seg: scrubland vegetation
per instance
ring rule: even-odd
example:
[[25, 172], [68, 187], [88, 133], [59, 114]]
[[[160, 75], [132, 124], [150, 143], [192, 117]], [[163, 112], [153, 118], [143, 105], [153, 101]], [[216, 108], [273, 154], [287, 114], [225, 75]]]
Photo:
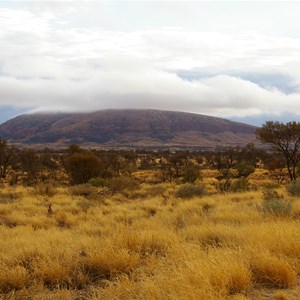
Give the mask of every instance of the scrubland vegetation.
[[[212, 152], [189, 151], [88, 151], [73, 145], [64, 151], [54, 151], [13, 150], [0, 190], [0, 294], [3, 299], [252, 299], [299, 299], [300, 291], [299, 279], [300, 269], [300, 185], [298, 181], [292, 184], [287, 180], [286, 169], [277, 163], [277, 156], [248, 145], [244, 148], [224, 149]], [[277, 172], [286, 178], [273, 176]]]

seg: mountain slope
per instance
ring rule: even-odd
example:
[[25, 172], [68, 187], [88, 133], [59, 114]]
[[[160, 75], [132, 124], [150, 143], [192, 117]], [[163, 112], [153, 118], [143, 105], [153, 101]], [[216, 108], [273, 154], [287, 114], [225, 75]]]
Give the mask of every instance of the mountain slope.
[[163, 146], [172, 147], [210, 147], [230, 145], [243, 145], [247, 143], [255, 141], [255, 127], [250, 125], [231, 121], [219, 118], [196, 114], [177, 112], [154, 110], [104, 110], [90, 113], [41, 113], [22, 115], [12, 119], [0, 125], [0, 137], [23, 143], [40, 144], [49, 144], [63, 145], [73, 143], [80, 143], [88, 145], [94, 145], [98, 144], [106, 146], [158, 147]]

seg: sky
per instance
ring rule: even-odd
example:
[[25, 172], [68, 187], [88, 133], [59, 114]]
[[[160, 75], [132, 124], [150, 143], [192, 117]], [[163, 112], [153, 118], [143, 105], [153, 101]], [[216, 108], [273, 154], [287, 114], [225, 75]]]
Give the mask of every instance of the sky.
[[0, 123], [22, 113], [46, 111], [68, 111], [74, 112], [91, 111], [110, 108], [146, 108], [190, 112], [222, 117], [261, 126], [266, 120], [291, 121], [300, 121], [300, 2], [278, 1], [111, 1], [53, 1], [0, 1]]

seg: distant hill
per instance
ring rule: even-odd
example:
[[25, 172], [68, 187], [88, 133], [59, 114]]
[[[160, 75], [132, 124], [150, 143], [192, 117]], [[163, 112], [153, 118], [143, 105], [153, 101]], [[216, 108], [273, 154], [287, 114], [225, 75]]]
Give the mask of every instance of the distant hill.
[[243, 145], [255, 141], [255, 131], [256, 127], [249, 125], [228, 120], [199, 114], [154, 110], [103, 110], [90, 113], [40, 113], [20, 115], [0, 125], [0, 137], [20, 143], [29, 144], [41, 144], [47, 146], [64, 146], [71, 143], [82, 144], [86, 146], [125, 147], [208, 147], [236, 145]]

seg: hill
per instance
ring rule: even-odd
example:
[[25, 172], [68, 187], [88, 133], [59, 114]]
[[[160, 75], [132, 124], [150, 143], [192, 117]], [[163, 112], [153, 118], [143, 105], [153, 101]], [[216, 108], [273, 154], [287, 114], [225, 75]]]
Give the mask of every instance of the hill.
[[72, 143], [83, 144], [87, 146], [94, 146], [101, 145], [107, 147], [201, 147], [205, 148], [210, 147], [234, 145], [244, 145], [255, 140], [255, 131], [256, 127], [249, 125], [228, 120], [204, 115], [189, 113], [154, 110], [104, 110], [90, 113], [40, 113], [20, 115], [0, 125], [0, 137], [19, 143], [63, 146]]

